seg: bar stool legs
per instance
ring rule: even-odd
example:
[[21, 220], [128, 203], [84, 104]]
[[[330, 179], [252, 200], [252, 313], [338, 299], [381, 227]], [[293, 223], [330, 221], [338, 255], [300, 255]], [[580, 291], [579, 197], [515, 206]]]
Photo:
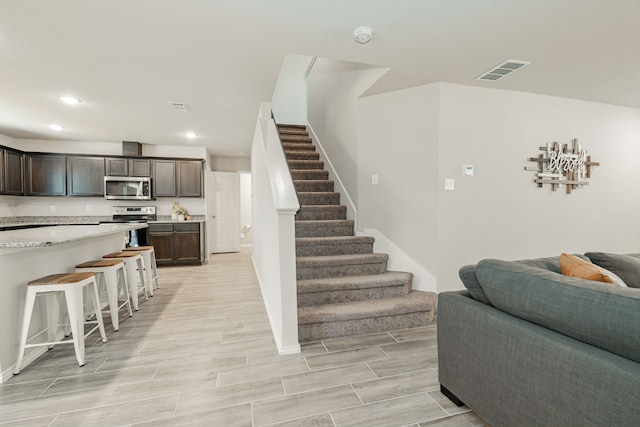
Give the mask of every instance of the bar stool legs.
[[153, 296], [154, 284], [156, 289], [160, 288], [159, 284], [156, 260], [154, 246], [138, 246], [136, 247], [129, 247], [122, 250], [125, 251], [133, 251], [140, 252], [144, 260], [145, 265], [145, 269], [147, 277], [147, 289], [150, 296]]
[[[115, 331], [119, 331], [119, 310], [126, 306], [130, 318], [132, 315], [131, 304], [127, 281], [127, 277], [125, 273], [125, 266], [124, 261], [117, 259], [103, 259], [99, 260], [89, 261], [75, 266], [77, 272], [95, 272], [99, 288], [102, 284], [106, 288], [111, 321]], [[119, 287], [124, 297], [124, 302], [120, 305], [118, 299], [119, 291]]]
[[[144, 261], [140, 252], [132, 251], [122, 251], [108, 254], [103, 256], [103, 259], [120, 259], [124, 261], [127, 280], [129, 287], [129, 292], [134, 311], [138, 311], [139, 301], [139, 293], [143, 293], [145, 298], [148, 299], [148, 293], [144, 270]], [[141, 288], [138, 288], [138, 283], [136, 277], [136, 270], [140, 280]]]
[[[85, 365], [85, 337], [99, 329], [103, 342], [108, 342], [102, 319], [96, 281], [94, 273], [79, 273], [53, 274], [28, 283], [17, 359], [13, 374], [19, 375], [22, 365], [25, 349], [40, 346], [46, 346], [50, 348], [57, 344], [73, 343], [76, 357], [80, 367]], [[48, 324], [46, 329], [39, 332], [30, 338], [28, 337], [29, 329], [36, 299], [41, 293], [48, 298], [47, 305], [47, 314]], [[72, 340], [56, 341], [56, 334], [59, 320], [57, 307], [59, 307], [57, 293], [63, 293], [66, 301], [72, 336]], [[83, 291], [87, 286], [96, 318], [96, 321], [86, 321], [84, 317], [84, 310]], [[31, 344], [27, 342], [47, 331], [47, 342]], [[88, 323], [96, 325], [85, 334], [84, 325]]]

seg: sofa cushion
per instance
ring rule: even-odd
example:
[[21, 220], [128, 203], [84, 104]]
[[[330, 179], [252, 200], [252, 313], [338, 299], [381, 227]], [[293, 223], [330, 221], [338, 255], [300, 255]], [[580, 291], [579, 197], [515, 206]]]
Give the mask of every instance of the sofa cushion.
[[[459, 276], [472, 297], [474, 299], [489, 305], [491, 305], [477, 279], [476, 274], [476, 264], [463, 266], [459, 271]], [[521, 263], [529, 266], [547, 270], [559, 273], [561, 272], [560, 268], [559, 257], [555, 256], [556, 257], [551, 257], [521, 260], [513, 262]], [[577, 257], [586, 261], [590, 261], [587, 257], [582, 255], [574, 255]]]
[[476, 265], [467, 265], [460, 268], [459, 272], [459, 276], [464, 285], [469, 292], [472, 298], [478, 301], [482, 302], [486, 304], [490, 304], [479, 283], [476, 276]]
[[640, 363], [640, 352], [638, 348], [640, 341], [640, 290], [614, 286], [604, 286], [596, 282], [571, 277], [516, 262], [497, 260], [483, 260], [476, 266], [476, 275], [479, 283], [491, 305], [507, 313], [635, 361]]
[[614, 273], [620, 277], [629, 287], [640, 288], [640, 254], [618, 254], [599, 252], [589, 252], [585, 254], [593, 263]]
[[570, 254], [562, 253], [560, 257], [560, 263], [561, 273], [568, 276], [618, 285], [622, 287], [627, 285], [615, 274], [599, 266]]

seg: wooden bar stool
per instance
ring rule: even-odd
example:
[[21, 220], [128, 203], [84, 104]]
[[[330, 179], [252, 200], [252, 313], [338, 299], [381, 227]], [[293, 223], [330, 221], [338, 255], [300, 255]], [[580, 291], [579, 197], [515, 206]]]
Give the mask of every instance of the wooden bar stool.
[[[97, 282], [101, 290], [103, 285], [106, 290], [109, 306], [111, 321], [115, 331], [119, 331], [119, 309], [126, 307], [130, 318], [132, 315], [132, 311], [124, 265], [124, 261], [117, 259], [100, 259], [86, 262], [75, 266], [75, 272], [92, 272], [96, 274]], [[119, 290], [124, 296], [124, 302], [120, 305], [118, 300]]]
[[[96, 281], [94, 273], [86, 272], [84, 273], [76, 273], [54, 274], [32, 281], [28, 283], [19, 344], [18, 356], [14, 370], [14, 374], [19, 375], [22, 365], [25, 349], [40, 346], [47, 346], [51, 348], [57, 344], [73, 343], [76, 356], [80, 367], [85, 365], [85, 338], [97, 329], [99, 329], [103, 342], [108, 342], [104, 328], [99, 301]], [[36, 298], [40, 294], [47, 295], [47, 328], [35, 334], [29, 339], [28, 334]], [[72, 339], [59, 341], [56, 340], [58, 326], [59, 304], [58, 296], [60, 292], [64, 293], [71, 329]], [[84, 315], [84, 303], [83, 292], [85, 287], [89, 287], [89, 297], [92, 301], [96, 321], [86, 321]], [[30, 344], [28, 342], [45, 332], [45, 330], [48, 334], [47, 342]], [[97, 324], [85, 334], [84, 324]]]
[[[148, 299], [147, 287], [145, 278], [144, 267], [144, 260], [140, 252], [132, 251], [122, 251], [104, 255], [102, 259], [119, 259], [123, 261], [129, 287], [129, 294], [134, 310], [138, 312], [139, 300], [139, 293], [143, 293], [145, 298]], [[141, 286], [140, 288], [136, 277], [136, 271], [138, 272], [139, 282]]]
[[122, 250], [125, 251], [137, 251], [141, 253], [143, 257], [145, 265], [145, 269], [147, 274], [147, 289], [150, 296], [153, 296], [154, 285], [155, 283], [155, 289], [159, 289], [159, 285], [155, 253], [154, 246], [139, 246], [135, 247], [129, 247]]

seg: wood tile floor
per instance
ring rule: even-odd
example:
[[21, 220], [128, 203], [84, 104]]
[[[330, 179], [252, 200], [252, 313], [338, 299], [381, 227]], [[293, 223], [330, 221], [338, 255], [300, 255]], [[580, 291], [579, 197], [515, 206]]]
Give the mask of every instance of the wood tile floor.
[[305, 344], [300, 355], [278, 356], [249, 254], [246, 250], [240, 253], [212, 255], [208, 266], [165, 268], [159, 270], [161, 287], [132, 317], [121, 319], [120, 331], [115, 332], [105, 316], [109, 341], [104, 343], [91, 336], [86, 353], [86, 366], [78, 368], [71, 345], [57, 346], [23, 369], [21, 374], [0, 385], [0, 426], [243, 426], [381, 426], [481, 426], [485, 423], [466, 408], [457, 408], [440, 393], [437, 375], [436, 329], [434, 324], [427, 327]]

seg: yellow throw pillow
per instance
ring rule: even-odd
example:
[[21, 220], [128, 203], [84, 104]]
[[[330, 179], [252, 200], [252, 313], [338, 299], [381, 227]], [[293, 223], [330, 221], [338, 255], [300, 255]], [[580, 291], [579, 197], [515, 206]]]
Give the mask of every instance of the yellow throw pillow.
[[562, 274], [573, 277], [602, 282], [614, 284], [621, 286], [628, 286], [617, 275], [603, 268], [570, 254], [562, 253], [560, 257], [560, 269]]

